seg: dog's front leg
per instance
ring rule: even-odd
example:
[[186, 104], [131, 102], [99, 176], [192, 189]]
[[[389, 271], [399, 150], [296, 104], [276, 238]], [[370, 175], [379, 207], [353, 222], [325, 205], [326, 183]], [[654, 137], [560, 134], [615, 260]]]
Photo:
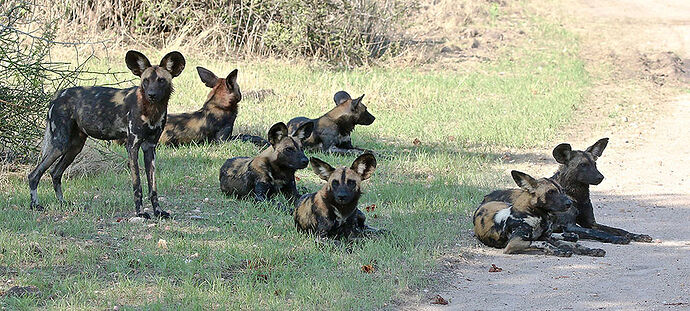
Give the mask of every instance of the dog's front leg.
[[565, 241], [560, 241], [554, 240], [549, 242], [555, 245], [560, 249], [565, 249], [574, 253], [575, 254], [590, 256], [597, 257], [604, 257], [606, 253], [604, 249], [594, 249], [586, 247], [580, 244], [575, 242]]
[[623, 236], [619, 236], [615, 235], [599, 230], [595, 229], [585, 228], [575, 225], [568, 225], [563, 231], [575, 233], [582, 239], [590, 239], [599, 241], [607, 243], [620, 244], [630, 244], [630, 238]]
[[147, 178], [148, 188], [149, 194], [149, 198], [151, 202], [154, 216], [165, 218], [167, 218], [171, 215], [169, 213], [159, 208], [159, 204], [157, 196], [157, 185], [155, 175], [155, 152], [156, 144], [146, 142], [142, 144], [142, 148], [144, 156], [144, 161]]
[[592, 226], [592, 228], [606, 232], [616, 235], [625, 237], [633, 240], [639, 242], [645, 242], [649, 243], [653, 240], [651, 236], [643, 234], [637, 234], [629, 232], [625, 230], [604, 225], [595, 222]]
[[259, 202], [262, 202], [266, 200], [270, 197], [270, 193], [272, 188], [271, 184], [263, 181], [257, 181], [255, 185], [254, 190], [255, 200]]
[[136, 136], [131, 135], [128, 138], [127, 144], [128, 158], [128, 164], [130, 171], [131, 176], [134, 195], [135, 211], [137, 216], [145, 218], [150, 220], [150, 216], [147, 212], [142, 212], [141, 208], [142, 206], [142, 191], [140, 177], [139, 173], [138, 158], [138, 151], [141, 143], [137, 140]]

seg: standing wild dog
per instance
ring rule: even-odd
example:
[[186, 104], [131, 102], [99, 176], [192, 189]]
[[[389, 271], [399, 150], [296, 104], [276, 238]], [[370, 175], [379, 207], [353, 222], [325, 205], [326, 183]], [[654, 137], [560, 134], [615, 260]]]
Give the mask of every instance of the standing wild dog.
[[304, 124], [289, 134], [287, 126], [281, 122], [271, 126], [267, 136], [270, 146], [254, 158], [246, 157], [237, 157], [229, 159], [221, 167], [219, 177], [221, 190], [226, 194], [244, 197], [252, 193], [257, 201], [264, 201], [279, 191], [292, 203], [299, 196], [294, 177], [296, 170], [306, 168], [309, 162], [302, 149], [302, 141], [312, 133], [313, 123]]
[[354, 236], [359, 234], [376, 233], [381, 231], [364, 225], [365, 215], [356, 207], [361, 194], [361, 182], [369, 178], [373, 173], [376, 167], [376, 160], [373, 154], [366, 153], [358, 157], [350, 167], [334, 168], [326, 162], [312, 157], [310, 161], [314, 171], [319, 177], [328, 182], [317, 192], [303, 195], [297, 203], [294, 215], [295, 225], [299, 231], [315, 233], [320, 237], [332, 237], [337, 238]]
[[360, 153], [367, 151], [356, 147], [352, 146], [350, 135], [356, 124], [369, 125], [373, 123], [375, 118], [372, 114], [367, 111], [367, 107], [362, 103], [363, 95], [353, 100], [348, 93], [343, 91], [338, 91], [333, 97], [337, 106], [324, 115], [316, 119], [311, 119], [304, 117], [298, 117], [294, 118], [288, 122], [288, 127], [292, 130], [300, 126], [305, 123], [314, 123], [314, 130], [312, 134], [305, 142], [305, 147], [311, 150], [319, 150], [324, 152], [343, 153], [349, 153], [353, 152]]
[[60, 159], [50, 173], [57, 199], [64, 202], [61, 186], [61, 178], [64, 171], [81, 151], [87, 137], [105, 140], [116, 140], [126, 138], [126, 146], [129, 156], [129, 167], [133, 184], [135, 208], [136, 214], [149, 219], [148, 213], [141, 213], [142, 195], [138, 162], [138, 153], [140, 146], [143, 151], [150, 198], [155, 216], [168, 217], [168, 213], [159, 209], [155, 176], [155, 149], [166, 122], [167, 107], [170, 96], [173, 91], [172, 79], [180, 74], [185, 66], [185, 58], [178, 52], [167, 53], [158, 66], [152, 66], [144, 55], [136, 51], [128, 51], [125, 60], [128, 68], [137, 76], [141, 78], [141, 85], [125, 89], [102, 87], [74, 87], [60, 91], [50, 105], [41, 155], [40, 163], [28, 176], [31, 195], [31, 208], [42, 209], [38, 202], [37, 187], [42, 175], [55, 161]]
[[565, 211], [572, 206], [572, 201], [564, 192], [560, 185], [553, 180], [547, 178], [535, 179], [524, 173], [512, 170], [511, 174], [520, 189], [506, 190], [512, 204], [501, 200], [493, 201], [484, 201], [475, 212], [473, 217], [474, 231], [478, 239], [487, 246], [498, 248], [504, 248], [504, 253], [509, 254], [518, 253], [533, 250], [538, 250], [546, 254], [560, 256], [570, 256], [574, 253], [599, 257], [605, 255], [605, 251], [600, 249], [589, 249], [571, 241], [574, 237], [567, 235], [552, 235], [550, 219], [554, 213]]
[[233, 70], [226, 78], [219, 78], [212, 72], [202, 67], [197, 67], [198, 74], [204, 84], [211, 89], [203, 106], [200, 110], [190, 113], [170, 114], [159, 142], [165, 144], [178, 145], [192, 142], [223, 141], [233, 139], [239, 139], [252, 142], [261, 146], [265, 145], [266, 141], [260, 137], [247, 135], [232, 136], [233, 128], [238, 112], [238, 104], [242, 98], [239, 85], [237, 83], [238, 69]]
[[557, 171], [552, 178], [556, 180], [564, 187], [566, 192], [575, 202], [573, 207], [567, 212], [558, 214], [556, 223], [561, 230], [578, 234], [580, 238], [593, 239], [608, 243], [627, 244], [632, 240], [642, 242], [651, 242], [652, 238], [648, 235], [631, 233], [624, 230], [599, 224], [595, 220], [589, 189], [589, 185], [597, 185], [603, 181], [604, 177], [597, 169], [596, 161], [602, 154], [608, 143], [608, 138], [602, 138], [584, 151], [573, 150], [570, 144], [564, 143], [555, 147], [552, 153], [555, 159], [560, 165]]

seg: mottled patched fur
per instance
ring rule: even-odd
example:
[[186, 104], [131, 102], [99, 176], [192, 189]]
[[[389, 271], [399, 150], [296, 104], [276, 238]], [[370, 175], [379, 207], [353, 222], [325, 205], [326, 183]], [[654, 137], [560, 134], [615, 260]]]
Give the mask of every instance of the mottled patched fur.
[[172, 79], [180, 74], [185, 66], [184, 57], [178, 52], [167, 53], [158, 66], [152, 66], [146, 56], [136, 51], [128, 51], [124, 60], [131, 72], [142, 79], [139, 86], [123, 89], [103, 87], [75, 87], [59, 91], [49, 108], [40, 164], [28, 175], [31, 197], [31, 208], [42, 209], [39, 203], [36, 189], [42, 175], [54, 162], [59, 161], [50, 172], [57, 199], [64, 202], [61, 186], [61, 178], [64, 171], [72, 162], [82, 149], [87, 137], [105, 140], [113, 140], [126, 139], [126, 146], [129, 156], [129, 165], [133, 186], [136, 213], [143, 217], [151, 217], [146, 213], [141, 213], [142, 195], [138, 163], [138, 150], [142, 147], [150, 197], [154, 215], [166, 217], [168, 213], [159, 209], [155, 176], [155, 149], [159, 138], [166, 123], [168, 101], [173, 91]]
[[[475, 234], [481, 242], [491, 247], [504, 248], [504, 252], [509, 254], [523, 252], [531, 250], [538, 250], [546, 254], [561, 256], [570, 256], [574, 252], [580, 254], [595, 256], [604, 256], [605, 251], [597, 249], [589, 249], [571, 241], [560, 241], [556, 235], [552, 235], [550, 218], [554, 213], [566, 211], [573, 203], [556, 181], [547, 178], [535, 179], [528, 175], [517, 171], [512, 171], [511, 175], [520, 188], [503, 191], [502, 193], [511, 203], [501, 200], [485, 200], [474, 213], [473, 221]], [[569, 235], [561, 238], [570, 239]]]
[[313, 233], [321, 237], [344, 238], [376, 233], [381, 231], [364, 225], [366, 217], [357, 207], [358, 201], [361, 195], [361, 182], [369, 178], [373, 173], [376, 167], [376, 160], [373, 154], [365, 153], [357, 158], [350, 167], [334, 168], [327, 163], [317, 158], [311, 158], [310, 162], [313, 170], [319, 177], [327, 182], [318, 192], [303, 195], [297, 203], [294, 215], [295, 225], [299, 231]]
[[288, 122], [288, 127], [292, 129], [296, 128], [307, 122], [314, 123], [314, 130], [312, 134], [305, 142], [305, 149], [327, 152], [344, 153], [360, 153], [368, 151], [352, 146], [350, 135], [356, 125], [369, 125], [373, 123], [375, 118], [367, 109], [367, 107], [362, 103], [363, 95], [356, 99], [352, 99], [349, 94], [343, 91], [339, 91], [334, 96], [335, 107], [324, 115], [316, 119], [311, 119], [304, 117], [298, 117], [294, 118]]
[[302, 149], [302, 141], [311, 134], [313, 123], [306, 123], [289, 134], [287, 126], [281, 122], [272, 126], [268, 133], [269, 146], [255, 157], [237, 157], [229, 159], [221, 167], [219, 177], [221, 190], [226, 194], [241, 197], [245, 197], [252, 194], [257, 201], [263, 201], [278, 193], [282, 193], [288, 200], [293, 201], [299, 196], [295, 181], [295, 170], [306, 168], [309, 161]]
[[232, 136], [235, 121], [238, 114], [238, 104], [242, 98], [237, 80], [238, 70], [236, 69], [229, 73], [226, 78], [219, 78], [211, 71], [202, 67], [197, 67], [198, 74], [202, 82], [211, 89], [203, 106], [200, 110], [190, 113], [170, 114], [164, 131], [159, 142], [165, 144], [178, 145], [193, 142], [199, 143], [211, 141], [224, 141], [234, 139], [249, 141], [261, 146], [266, 145], [266, 141], [260, 137], [247, 135]]

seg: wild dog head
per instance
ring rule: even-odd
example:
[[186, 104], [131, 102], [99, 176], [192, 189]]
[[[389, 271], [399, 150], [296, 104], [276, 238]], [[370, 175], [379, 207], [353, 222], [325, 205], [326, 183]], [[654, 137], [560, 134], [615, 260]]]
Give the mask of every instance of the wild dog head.
[[552, 154], [556, 161], [562, 165], [559, 168], [559, 173], [564, 175], [562, 180], [575, 181], [583, 184], [592, 185], [597, 185], [603, 181], [604, 177], [597, 168], [596, 161], [602, 154], [608, 143], [608, 138], [602, 138], [584, 151], [576, 150], [572, 150], [571, 145], [566, 143], [561, 144], [554, 148]]
[[373, 123], [376, 118], [368, 111], [366, 106], [362, 102], [364, 94], [358, 98], [352, 99], [348, 93], [344, 91], [340, 91], [334, 94], [334, 101], [337, 106], [342, 108], [345, 115], [348, 115], [351, 119], [353, 124], [365, 125], [369, 125]]
[[129, 50], [126, 54], [126, 64], [133, 74], [141, 78], [140, 87], [145, 100], [154, 103], [166, 103], [173, 91], [172, 78], [177, 77], [183, 70], [185, 66], [185, 60], [181, 53], [176, 51], [171, 52], [164, 56], [158, 66], [152, 66], [147, 57], [138, 51]]
[[279, 166], [297, 170], [306, 168], [309, 162], [308, 158], [306, 157], [302, 148], [303, 141], [311, 135], [314, 126], [313, 122], [308, 122], [297, 128], [292, 133], [288, 134], [288, 128], [282, 121], [273, 125], [270, 129], [267, 136], [270, 144], [273, 149], [273, 159]]
[[313, 170], [319, 177], [328, 182], [325, 186], [327, 200], [339, 206], [351, 208], [351, 210], [343, 210], [341, 215], [349, 215], [354, 209], [361, 194], [361, 182], [371, 177], [376, 167], [376, 160], [373, 154], [366, 153], [361, 155], [354, 161], [350, 167], [333, 168], [331, 165], [317, 158], [312, 157], [310, 160]]
[[213, 89], [209, 94], [205, 105], [210, 106], [204, 108], [217, 108], [223, 110], [233, 109], [241, 100], [242, 98], [239, 85], [237, 83], [238, 70], [236, 69], [229, 73], [226, 78], [219, 78], [211, 71], [202, 67], [198, 67], [196, 68], [201, 81], [208, 87]]
[[565, 193], [560, 185], [552, 179], [546, 178], [535, 179], [527, 174], [514, 170], [510, 172], [517, 185], [528, 193], [530, 197], [529, 206], [551, 213], [559, 212], [563, 212], [567, 210], [571, 207], [573, 202]]

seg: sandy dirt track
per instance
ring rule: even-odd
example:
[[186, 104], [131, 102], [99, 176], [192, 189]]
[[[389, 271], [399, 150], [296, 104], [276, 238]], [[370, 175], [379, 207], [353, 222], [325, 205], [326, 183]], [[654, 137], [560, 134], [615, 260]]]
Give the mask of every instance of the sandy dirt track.
[[[607, 255], [603, 258], [577, 256], [561, 258], [538, 255], [504, 255], [500, 251], [477, 244], [465, 248], [460, 254], [446, 257], [442, 262], [446, 287], [430, 291], [427, 296], [438, 294], [451, 302], [445, 306], [423, 303], [408, 309], [442, 310], [690, 310], [690, 94], [664, 100], [660, 113], [649, 124], [602, 134], [610, 138], [610, 143], [597, 163], [606, 178], [602, 184], [592, 188], [596, 219], [600, 223], [651, 235], [655, 243], [632, 243], [628, 245], [615, 245], [583, 241], [586, 246], [606, 249]], [[594, 29], [622, 34], [612, 43], [617, 47], [645, 53], [672, 51], [685, 58], [690, 58], [690, 1], [606, 0], [602, 1], [575, 1], [574, 14], [584, 16], [588, 23], [581, 28], [586, 31]], [[592, 133], [583, 133], [570, 141], [575, 149], [584, 149], [599, 139]], [[557, 169], [549, 150], [544, 150], [541, 163], [537, 163], [548, 176]], [[502, 272], [488, 273], [491, 263], [503, 268]], [[466, 239], [473, 239], [468, 231]]]

